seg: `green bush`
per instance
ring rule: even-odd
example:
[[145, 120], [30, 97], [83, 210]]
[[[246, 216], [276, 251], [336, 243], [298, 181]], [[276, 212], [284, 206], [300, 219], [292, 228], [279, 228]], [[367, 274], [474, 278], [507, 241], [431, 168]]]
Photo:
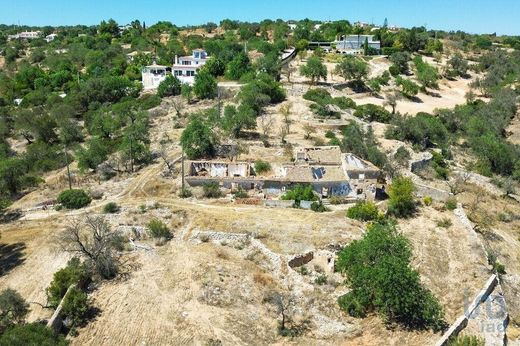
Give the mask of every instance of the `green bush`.
[[181, 90], [181, 83], [178, 78], [170, 74], [159, 84], [157, 91], [157, 95], [162, 98], [162, 97], [179, 95]]
[[87, 293], [76, 287], [73, 287], [68, 293], [63, 301], [62, 309], [62, 313], [67, 317], [71, 319], [73, 326], [78, 326], [86, 320], [89, 310], [89, 302]]
[[344, 97], [345, 96], [342, 96], [338, 97], [334, 97], [332, 100], [332, 104], [333, 104], [337, 106], [341, 109], [343, 110], [350, 109], [356, 109], [357, 106], [356, 105], [355, 101], [350, 98]]
[[117, 213], [120, 211], [120, 207], [114, 202], [108, 202], [103, 208], [103, 212], [106, 213], [111, 213], [109, 214]]
[[303, 96], [304, 99], [315, 102], [316, 103], [324, 104], [331, 103], [332, 98], [329, 92], [326, 90], [322, 88], [316, 88], [312, 89], [309, 89]]
[[16, 291], [7, 287], [0, 292], [0, 334], [4, 332], [8, 328], [14, 325], [19, 324], [24, 322], [25, 318], [29, 311], [29, 305], [20, 294]]
[[256, 173], [261, 174], [269, 172], [272, 169], [270, 163], [262, 160], [256, 160], [254, 165], [255, 171]]
[[148, 222], [147, 226], [149, 235], [153, 238], [156, 239], [164, 238], [165, 239], [170, 239], [172, 238], [172, 234], [170, 230], [166, 224], [160, 220], [156, 219], [152, 219], [152, 220]]
[[327, 276], [323, 274], [319, 276], [315, 279], [315, 281], [314, 282], [319, 285], [325, 285], [327, 282]]
[[311, 210], [315, 212], [323, 212], [330, 211], [330, 209], [329, 209], [323, 205], [322, 201], [318, 201], [311, 203]]
[[179, 197], [182, 198], [188, 198], [192, 196], [192, 194], [191, 190], [185, 187], [186, 188], [182, 189], [181, 190], [179, 193]]
[[203, 196], [207, 198], [219, 198], [223, 196], [223, 194], [217, 182], [211, 182], [209, 183], [205, 183], [203, 186]]
[[431, 205], [433, 201], [431, 196], [426, 196], [423, 198], [423, 202], [425, 206], [429, 206]]
[[63, 335], [54, 333], [51, 329], [39, 323], [33, 323], [29, 324], [21, 324], [9, 329], [0, 335], [0, 346], [23, 346], [27, 345], [62, 346], [68, 345], [68, 343]]
[[79, 209], [86, 206], [91, 203], [91, 198], [88, 193], [83, 190], [79, 189], [68, 189], [70, 190], [65, 190], [61, 192], [58, 196], [57, 200], [60, 204], [69, 209]]
[[158, 106], [161, 104], [161, 100], [160, 96], [152, 94], [143, 94], [138, 100], [139, 104], [141, 105], [142, 109], [147, 110]]
[[485, 340], [476, 336], [466, 335], [458, 335], [454, 337], [451, 337], [448, 341], [448, 346], [485, 346]]
[[392, 114], [383, 107], [372, 104], [363, 105], [357, 106], [355, 113], [354, 111], [354, 116], [370, 122], [377, 121], [375, 122], [388, 123], [392, 118]]
[[90, 280], [90, 274], [84, 264], [82, 264], [79, 258], [75, 257], [69, 260], [66, 267], [59, 270], [53, 275], [53, 280], [47, 290], [48, 304], [54, 308], [56, 308], [70, 286], [75, 284], [83, 288]]
[[311, 112], [312, 111], [316, 116], [324, 118], [335, 118], [339, 119], [340, 118], [340, 114], [329, 107], [328, 104], [314, 103], [310, 105]]
[[304, 200], [305, 201], [315, 201], [319, 199], [314, 193], [312, 185], [304, 185], [298, 184], [284, 194], [281, 198], [283, 200], [294, 200], [296, 206], [300, 206], [300, 201]]
[[410, 178], [404, 177], [396, 177], [392, 182], [388, 190], [389, 199], [388, 204], [388, 212], [397, 217], [406, 217], [412, 215], [415, 211], [416, 207], [415, 198], [415, 186], [413, 182]]
[[445, 205], [446, 209], [451, 210], [453, 210], [457, 208], [457, 201], [455, 197], [451, 197], [446, 200]]
[[358, 202], [347, 210], [347, 217], [358, 220], [363, 221], [371, 221], [379, 219], [382, 215], [377, 207], [373, 202], [367, 201]]
[[248, 196], [247, 192], [242, 188], [240, 186], [233, 194], [235, 198], [247, 198]]
[[340, 307], [356, 317], [360, 317], [371, 311], [376, 311], [389, 324], [398, 324], [411, 329], [431, 329], [438, 331], [445, 327], [442, 308], [436, 299], [429, 290], [422, 286], [418, 272], [411, 267], [412, 250], [408, 239], [398, 232], [394, 224], [387, 222], [368, 225], [367, 231], [360, 240], [353, 241], [340, 252], [336, 264], [336, 270], [346, 276], [346, 283], [350, 288], [350, 292], [338, 299]]
[[439, 118], [426, 113], [419, 113], [414, 117], [403, 117], [397, 116], [393, 119], [392, 124], [385, 133], [386, 138], [404, 141], [408, 141], [415, 145], [419, 145], [421, 149], [429, 148], [435, 146], [444, 147], [448, 145], [450, 137], [447, 129]]

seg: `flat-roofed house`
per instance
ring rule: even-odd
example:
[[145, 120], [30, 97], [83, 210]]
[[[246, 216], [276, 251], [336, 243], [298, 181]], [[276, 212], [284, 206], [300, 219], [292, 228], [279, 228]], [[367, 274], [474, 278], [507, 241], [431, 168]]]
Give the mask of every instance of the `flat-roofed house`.
[[379, 51], [381, 49], [381, 45], [380, 41], [374, 40], [374, 35], [341, 35], [339, 39], [334, 42], [338, 51], [343, 54], [355, 54], [353, 55], [363, 54], [365, 41], [369, 42], [368, 43], [368, 47], [375, 49]]
[[156, 89], [159, 85], [166, 77], [169, 72], [170, 68], [162, 65], [158, 65], [154, 63], [154, 64], [147, 66], [142, 69], [142, 81], [144, 90], [149, 90]]
[[194, 49], [191, 56], [180, 56], [182, 57], [175, 56], [174, 64], [172, 68], [173, 74], [175, 76], [182, 82], [193, 86], [195, 76], [197, 72], [206, 62], [208, 58], [206, 51], [202, 49]]

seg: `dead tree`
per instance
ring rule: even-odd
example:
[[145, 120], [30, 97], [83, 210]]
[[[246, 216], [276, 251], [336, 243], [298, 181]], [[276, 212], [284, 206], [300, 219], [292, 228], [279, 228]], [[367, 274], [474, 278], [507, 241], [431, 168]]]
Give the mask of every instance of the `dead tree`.
[[113, 231], [107, 221], [102, 216], [87, 216], [83, 219], [73, 219], [60, 236], [58, 242], [61, 250], [83, 259], [93, 272], [106, 279], [112, 278], [117, 275], [120, 263], [120, 257], [117, 250], [122, 250], [123, 238], [120, 232]]
[[276, 309], [278, 315], [279, 313], [281, 320], [279, 326], [279, 331], [282, 332], [286, 331], [286, 324], [291, 323], [292, 319], [292, 310], [295, 304], [295, 300], [293, 296], [288, 294], [277, 292], [271, 292], [266, 299], [266, 301], [273, 305]]
[[268, 142], [268, 139], [271, 132], [273, 128], [274, 123], [274, 119], [272, 115], [267, 113], [263, 113], [259, 118], [259, 126], [261, 131], [262, 139], [263, 140], [265, 146]]
[[291, 103], [287, 103], [283, 105], [281, 105], [279, 110], [283, 117], [284, 127], [285, 125], [285, 130], [286, 134], [289, 134], [290, 132], [290, 126], [292, 123], [292, 119], [290, 118], [292, 105]]

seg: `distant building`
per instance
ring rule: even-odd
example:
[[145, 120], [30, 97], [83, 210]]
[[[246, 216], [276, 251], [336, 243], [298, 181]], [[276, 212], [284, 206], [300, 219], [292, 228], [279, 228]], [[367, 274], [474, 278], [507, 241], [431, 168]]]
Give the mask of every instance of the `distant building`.
[[361, 54], [363, 53], [365, 41], [367, 41], [369, 47], [377, 50], [381, 50], [381, 45], [380, 41], [375, 41], [373, 35], [342, 35], [333, 43], [336, 45], [336, 49], [341, 53], [346, 54]]
[[27, 40], [40, 38], [42, 36], [42, 32], [40, 31], [28, 31], [26, 32], [21, 32], [14, 35], [10, 35], [8, 36], [8, 40], [21, 39], [27, 39]]
[[173, 74], [175, 76], [182, 82], [190, 85], [194, 85], [194, 79], [197, 72], [206, 62], [208, 58], [205, 50], [201, 49], [196, 49], [192, 51], [192, 55], [179, 57], [175, 56], [174, 64], [172, 68]]
[[52, 34], [50, 34], [45, 37], [46, 42], [48, 42], [48, 43], [54, 40], [58, 35], [54, 33]]
[[136, 56], [140, 54], [145, 55], [149, 55], [153, 52], [147, 51], [134, 51], [127, 54], [126, 54], [128, 63], [129, 62], [132, 62]]
[[297, 26], [297, 24], [295, 23], [289, 23], [287, 24], [290, 30], [295, 30]]
[[153, 65], [147, 66], [142, 69], [142, 81], [144, 90], [156, 89], [159, 85], [166, 77], [170, 70], [170, 68], [162, 65], [158, 65], [154, 63]]

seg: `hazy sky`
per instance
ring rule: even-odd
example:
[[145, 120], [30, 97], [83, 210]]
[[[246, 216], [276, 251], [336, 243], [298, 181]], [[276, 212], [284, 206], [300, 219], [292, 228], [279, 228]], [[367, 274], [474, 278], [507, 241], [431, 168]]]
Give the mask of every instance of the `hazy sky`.
[[166, 20], [178, 25], [199, 24], [211, 21], [218, 23], [221, 19], [228, 18], [246, 21], [257, 21], [267, 18], [298, 19], [309, 18], [319, 20], [347, 19], [351, 21], [359, 20], [381, 24], [386, 16], [390, 24], [408, 27], [424, 25], [429, 29], [463, 30], [474, 33], [493, 33], [515, 35], [520, 35], [520, 0], [378, 0], [267, 0], [257, 1], [219, 0], [192, 0], [188, 1], [170, 0], [127, 0], [123, 1], [97, 0], [0, 0], [0, 24], [52, 25], [97, 24], [103, 19], [114, 18], [119, 24], [127, 23], [134, 19], [144, 21], [149, 25], [161, 20]]

